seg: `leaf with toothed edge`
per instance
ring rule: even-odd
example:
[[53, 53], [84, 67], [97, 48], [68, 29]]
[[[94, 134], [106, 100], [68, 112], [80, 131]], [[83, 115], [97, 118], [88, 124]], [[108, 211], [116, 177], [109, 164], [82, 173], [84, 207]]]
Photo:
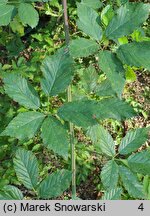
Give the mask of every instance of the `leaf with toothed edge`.
[[45, 116], [43, 113], [30, 111], [28, 112], [20, 113], [14, 118], [0, 135], [1, 136], [8, 136], [16, 138], [20, 140], [27, 140], [32, 138], [36, 134], [40, 127], [45, 117]]
[[13, 161], [14, 162], [14, 166], [16, 173], [17, 176], [20, 182], [27, 188], [32, 190], [36, 188], [39, 180], [39, 173], [38, 166], [38, 162], [36, 158], [32, 152], [30, 151], [25, 150], [20, 148], [20, 149], [17, 150], [16, 153], [15, 157]]

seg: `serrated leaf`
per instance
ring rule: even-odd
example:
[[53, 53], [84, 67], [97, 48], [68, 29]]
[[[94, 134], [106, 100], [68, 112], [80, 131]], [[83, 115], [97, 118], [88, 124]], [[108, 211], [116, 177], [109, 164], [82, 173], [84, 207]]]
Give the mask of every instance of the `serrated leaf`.
[[114, 40], [119, 38], [130, 34], [137, 28], [142, 25], [144, 21], [148, 18], [149, 12], [149, 6], [148, 4], [138, 3], [128, 3], [124, 5], [123, 5], [117, 10], [117, 14], [113, 17], [107, 28], [105, 33], [108, 38]]
[[8, 25], [13, 18], [15, 14], [15, 7], [11, 5], [5, 5], [3, 1], [2, 3], [4, 4], [0, 5], [0, 26], [4, 26]]
[[31, 28], [35, 28], [37, 25], [39, 21], [39, 15], [38, 13], [32, 5], [27, 3], [21, 3], [20, 5], [19, 3], [18, 14], [20, 19], [25, 26], [26, 24], [30, 26]]
[[119, 150], [119, 153], [123, 155], [126, 155], [134, 151], [135, 151], [145, 143], [148, 138], [148, 134], [149, 128], [140, 128], [133, 130], [129, 131], [126, 135], [122, 140], [118, 150]]
[[46, 58], [43, 62], [41, 69], [45, 78], [41, 82], [43, 91], [48, 95], [53, 96], [58, 95], [56, 94], [60, 93], [66, 89], [70, 83], [73, 77], [74, 70], [73, 67], [73, 60], [67, 52], [66, 54], [64, 49], [61, 49], [54, 55]]
[[70, 44], [70, 52], [71, 56], [75, 57], [76, 58], [82, 57], [86, 57], [93, 54], [98, 51], [99, 48], [98, 44], [94, 41], [90, 39], [81, 38], [77, 38], [79, 39], [72, 40]]
[[96, 146], [98, 151], [99, 149], [101, 153], [101, 151], [105, 154], [111, 157], [115, 156], [115, 144], [112, 137], [108, 132], [108, 131], [101, 126], [99, 125], [94, 125], [94, 126], [89, 128], [87, 134], [91, 139]]
[[112, 189], [108, 191], [107, 190], [102, 198], [102, 200], [120, 200], [121, 198], [122, 189], [120, 188], [115, 188], [117, 189]]
[[21, 105], [25, 106], [27, 108], [34, 109], [38, 109], [40, 106], [40, 101], [36, 91], [35, 90], [31, 85], [32, 84], [28, 83], [26, 79], [17, 74], [7, 74], [6, 76], [5, 74], [3, 81], [4, 81], [4, 85], [5, 91], [13, 100], [17, 102]]
[[42, 132], [41, 136], [43, 140], [44, 145], [48, 148], [52, 150], [56, 153], [66, 158], [67, 158], [68, 154], [68, 149], [69, 145], [68, 136], [67, 132], [64, 127], [61, 123], [60, 121], [59, 121], [55, 118], [51, 116], [47, 117], [49, 118], [46, 118], [42, 126]]
[[77, 20], [77, 24], [79, 28], [80, 29], [86, 34], [90, 36], [96, 40], [98, 41], [101, 40], [102, 36], [102, 30], [99, 24], [98, 23], [99, 16], [97, 12], [92, 8], [80, 3], [78, 3], [77, 6], [77, 12], [79, 19]]
[[131, 170], [123, 166], [119, 166], [119, 173], [122, 181], [125, 188], [128, 192], [131, 197], [135, 198], [139, 198], [141, 199], [145, 197], [143, 193], [143, 188], [142, 184], [138, 181], [137, 176], [130, 171]]
[[96, 95], [97, 95], [101, 97], [112, 96], [116, 96], [116, 94], [112, 87], [111, 82], [107, 79], [103, 81], [97, 85], [94, 91]]
[[91, 8], [96, 9], [101, 8], [102, 4], [103, 3], [99, 1], [101, 0], [82, 0], [81, 3]]
[[21, 191], [17, 188], [15, 186], [7, 185], [8, 186], [4, 186], [2, 189], [2, 191], [0, 191], [0, 200], [21, 200], [23, 199], [23, 195]]
[[84, 70], [82, 75], [81, 78], [81, 84], [84, 89], [89, 93], [91, 93], [95, 89], [97, 85], [98, 75], [95, 69], [91, 64], [89, 67]]
[[150, 41], [145, 41], [141, 42], [133, 42], [128, 44], [122, 45], [121, 45], [117, 51], [117, 55], [118, 57], [123, 63], [124, 64], [132, 66], [141, 67], [145, 68], [150, 70], [150, 57], [149, 59], [150, 53]]
[[130, 169], [134, 171], [135, 172], [145, 175], [150, 175], [150, 152], [148, 151], [142, 151], [142, 152], [134, 154], [135, 155], [131, 155], [128, 159], [128, 162]]
[[123, 66], [121, 62], [116, 56], [116, 55], [109, 51], [101, 51], [99, 54], [99, 66], [104, 73], [105, 73], [107, 77], [110, 82], [113, 89], [117, 94], [120, 98], [125, 84], [125, 78], [124, 80], [125, 72]]
[[53, 173], [44, 179], [40, 184], [38, 188], [38, 193], [39, 197], [45, 199], [50, 198], [54, 198], [60, 196], [65, 190], [69, 188], [71, 181], [71, 177], [72, 175], [70, 171], [66, 170], [63, 169]]
[[14, 161], [13, 159], [15, 171], [17, 176], [19, 180], [26, 188], [31, 189], [35, 189], [37, 186], [39, 179], [38, 161], [37, 160], [33, 153], [30, 151], [29, 151], [22, 149], [18, 149], [15, 156]]
[[87, 126], [92, 126], [98, 123], [96, 119], [100, 119], [103, 120], [109, 118], [120, 120], [122, 119], [129, 118], [135, 115], [135, 113], [132, 107], [123, 101], [120, 100], [116, 98], [112, 98], [110, 99], [104, 99], [99, 102], [93, 101], [94, 100], [76, 101], [67, 103], [60, 107], [58, 111], [58, 115], [63, 119], [67, 121], [70, 121], [78, 126], [85, 128], [89, 127]]
[[118, 166], [114, 160], [111, 160], [107, 162], [102, 169], [101, 174], [101, 180], [104, 186], [107, 190], [114, 189], [116, 188], [118, 182], [119, 172]]
[[32, 138], [36, 133], [39, 129], [45, 117], [45, 115], [41, 113], [37, 112], [33, 112], [31, 111], [29, 112], [19, 113], [9, 124], [1, 134], [1, 136], [9, 136], [14, 137], [20, 140], [24, 140]]

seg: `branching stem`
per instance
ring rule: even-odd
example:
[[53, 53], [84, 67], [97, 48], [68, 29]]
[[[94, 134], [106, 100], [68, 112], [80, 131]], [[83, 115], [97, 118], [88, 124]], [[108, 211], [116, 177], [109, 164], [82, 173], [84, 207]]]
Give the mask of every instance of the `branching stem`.
[[[72, 123], [70, 122], [69, 121], [70, 135], [71, 152], [72, 174], [72, 199], [75, 199], [76, 197], [76, 168], [75, 151], [74, 134], [74, 128]], [[63, 7], [64, 21], [65, 38], [65, 40], [68, 53], [69, 51], [69, 42], [70, 38], [69, 33], [69, 25], [68, 21], [67, 6], [67, 0], [62, 0]], [[68, 102], [71, 102], [72, 101], [71, 84], [68, 88], [67, 93]]]

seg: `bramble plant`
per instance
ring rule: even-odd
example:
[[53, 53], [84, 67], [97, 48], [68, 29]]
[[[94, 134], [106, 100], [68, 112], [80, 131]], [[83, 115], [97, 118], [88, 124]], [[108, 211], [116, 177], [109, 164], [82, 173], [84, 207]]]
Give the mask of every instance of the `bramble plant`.
[[[1, 134], [1, 136], [9, 136], [25, 142], [39, 134], [45, 147], [67, 160], [71, 153], [72, 172], [64, 169], [55, 172], [47, 176], [44, 180], [39, 178], [38, 164], [37, 160], [32, 152], [19, 148], [16, 152], [14, 159], [14, 168], [19, 181], [28, 189], [33, 191], [38, 198], [48, 199], [60, 196], [70, 186], [72, 177], [72, 199], [78, 199], [76, 193], [76, 178], [74, 128], [78, 127], [87, 133], [87, 137], [90, 137], [95, 149], [98, 154], [104, 154], [109, 159], [103, 167], [100, 175], [105, 193], [102, 199], [120, 199], [124, 188], [132, 198], [150, 199], [150, 153], [149, 149], [145, 149], [140, 152], [136, 152], [148, 139], [149, 131], [149, 127], [128, 131], [118, 147], [109, 133], [103, 126], [103, 120], [108, 119], [113, 119], [120, 121], [131, 118], [137, 115], [133, 107], [122, 99], [123, 92], [126, 81], [126, 77], [136, 78], [135, 69], [137, 68], [150, 70], [150, 41], [149, 37], [138, 35], [139, 29], [148, 18], [149, 14], [150, 5], [142, 3], [131, 3], [127, 1], [117, 1], [120, 7], [116, 9], [116, 12], [110, 4], [103, 8], [103, 3], [98, 0], [83, 0], [77, 4], [77, 13], [78, 17], [77, 24], [79, 30], [80, 28], [79, 36], [69, 38], [69, 31], [67, 11], [67, 1], [63, 0], [64, 24], [66, 42], [65, 46], [56, 51], [54, 55], [48, 56], [42, 61], [41, 69], [43, 76], [40, 80], [41, 88], [43, 93], [48, 100], [47, 107], [43, 106], [42, 100], [37, 92], [28, 80], [18, 73], [3, 73], [3, 80], [5, 92], [11, 99], [24, 107], [24, 110], [15, 117], [12, 120]], [[3, 0], [0, 4], [0, 11], [7, 11], [10, 13], [1, 13], [0, 18], [0, 25], [8, 25], [17, 13], [23, 25], [28, 25], [34, 28], [38, 23], [38, 14], [33, 6], [34, 2], [47, 2], [45, 1], [18, 1], [14, 4], [12, 0]], [[21, 191], [14, 186], [8, 185], [1, 189], [0, 195], [0, 199], [24, 199]], [[57, 109], [53, 110], [50, 102], [52, 98], [65, 92], [67, 89], [67, 101]], [[81, 78], [78, 87], [83, 90], [83, 94], [80, 99], [73, 99], [72, 96], [73, 87], [71, 85], [76, 74]], [[86, 66], [78, 64], [84, 59], [86, 59]], [[142, 174], [143, 184], [138, 174]], [[112, 43], [113, 49], [108, 46]], [[29, 10], [27, 14], [26, 6]], [[91, 56], [92, 60], [88, 60]], [[30, 14], [33, 15], [31, 19]]]

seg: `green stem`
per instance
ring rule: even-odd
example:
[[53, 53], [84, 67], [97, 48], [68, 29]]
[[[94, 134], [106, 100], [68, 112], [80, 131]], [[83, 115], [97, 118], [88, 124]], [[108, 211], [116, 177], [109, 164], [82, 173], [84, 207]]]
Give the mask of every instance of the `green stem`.
[[[76, 162], [75, 151], [74, 134], [74, 128], [72, 123], [70, 122], [69, 121], [70, 136], [71, 152], [71, 157], [72, 173], [72, 199], [75, 199], [76, 197]], [[65, 40], [67, 48], [68, 53], [69, 51], [69, 40], [70, 42], [69, 29], [68, 19], [67, 8], [67, 0], [62, 0], [63, 7], [64, 23], [65, 36]], [[68, 88], [67, 93], [68, 102], [71, 102], [72, 100], [71, 84]]]

